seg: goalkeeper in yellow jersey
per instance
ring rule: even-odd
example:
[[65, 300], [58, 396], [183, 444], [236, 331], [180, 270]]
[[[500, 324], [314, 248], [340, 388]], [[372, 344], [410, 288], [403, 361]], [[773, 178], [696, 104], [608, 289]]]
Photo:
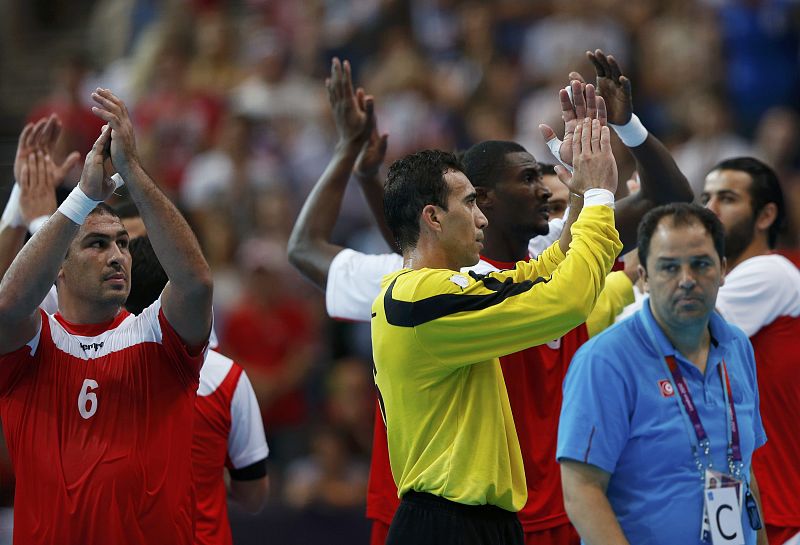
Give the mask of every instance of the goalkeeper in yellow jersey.
[[476, 193], [454, 155], [438, 151], [423, 151], [394, 162], [389, 171], [384, 200], [387, 221], [403, 253], [404, 268], [384, 277], [382, 290], [372, 306], [372, 334], [376, 381], [386, 422], [391, 468], [402, 501], [390, 527], [387, 544], [523, 544], [523, 533], [516, 514], [528, 497], [522, 460], [498, 357], [551, 341], [585, 321], [622, 246], [614, 226], [613, 205], [617, 181], [616, 163], [611, 151], [609, 129], [588, 118], [577, 125], [573, 139], [574, 175], [557, 166], [559, 178], [584, 199], [584, 208], [572, 228], [572, 241], [566, 257], [556, 243], [539, 257], [510, 270], [481, 275], [459, 271], [478, 262], [486, 219], [476, 204]]

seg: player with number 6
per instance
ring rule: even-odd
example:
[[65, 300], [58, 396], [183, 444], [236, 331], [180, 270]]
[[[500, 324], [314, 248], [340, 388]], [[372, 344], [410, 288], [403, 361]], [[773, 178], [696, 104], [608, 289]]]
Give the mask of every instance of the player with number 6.
[[[194, 510], [191, 468], [192, 428], [195, 394], [211, 325], [211, 273], [188, 224], [140, 166], [131, 121], [125, 104], [107, 89], [95, 90], [93, 112], [108, 123], [87, 156], [79, 184], [60, 207], [19, 252], [0, 283], [0, 415], [16, 478], [13, 542], [19, 544], [192, 543]], [[104, 175], [103, 163], [108, 157], [126, 182], [169, 280], [159, 299], [136, 317], [122, 310], [130, 289], [131, 259], [126, 229], [111, 208], [102, 203], [115, 189], [114, 181]], [[38, 308], [54, 282], [58, 292], [58, 312], [50, 315]]]

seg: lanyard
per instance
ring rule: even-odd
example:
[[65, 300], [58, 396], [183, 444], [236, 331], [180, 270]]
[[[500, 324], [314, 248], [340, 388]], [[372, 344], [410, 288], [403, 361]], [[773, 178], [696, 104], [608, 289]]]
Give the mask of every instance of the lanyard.
[[[676, 399], [685, 424], [688, 420], [689, 425], [687, 430], [692, 447], [692, 451], [701, 480], [705, 481], [705, 469], [712, 467], [710, 456], [710, 441], [700, 419], [699, 414], [691, 396], [688, 385], [673, 355], [661, 355], [660, 346], [647, 316], [642, 315], [641, 319], [644, 324], [653, 347], [661, 357], [666, 369], [670, 373], [673, 390], [678, 394]], [[739, 480], [743, 466], [741, 452], [739, 428], [734, 405], [731, 385], [724, 358], [718, 369], [726, 407], [728, 425], [727, 430], [727, 454], [728, 468], [731, 475]], [[708, 463], [704, 465], [699, 456], [699, 450], [702, 450]], [[694, 429], [696, 442], [692, 439], [690, 430]]]

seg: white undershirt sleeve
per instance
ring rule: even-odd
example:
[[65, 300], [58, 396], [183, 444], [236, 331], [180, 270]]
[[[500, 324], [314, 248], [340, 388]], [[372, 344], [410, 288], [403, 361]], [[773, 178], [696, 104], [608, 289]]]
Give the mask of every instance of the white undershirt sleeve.
[[251, 384], [245, 372], [243, 370], [231, 401], [231, 428], [228, 438], [228, 456], [234, 469], [241, 469], [261, 460], [266, 459], [269, 453], [259, 406]]
[[716, 306], [721, 315], [728, 321], [739, 327], [750, 337], [780, 316], [800, 316], [800, 273], [792, 263], [779, 255], [767, 255], [754, 257], [744, 261], [731, 271], [719, 291]]
[[374, 300], [380, 292], [382, 277], [403, 267], [402, 256], [393, 253], [373, 255], [366, 254], [350, 249], [344, 249], [335, 256], [329, 268], [326, 290], [326, 306], [329, 316], [335, 319], [369, 322], [371, 318], [371, 308]]
[[564, 218], [555, 218], [549, 221], [549, 232], [545, 235], [540, 235], [530, 239], [528, 250], [530, 258], [535, 258], [537, 257], [557, 240], [559, 239], [563, 231], [565, 220], [569, 213], [569, 208], [567, 208], [564, 213]]

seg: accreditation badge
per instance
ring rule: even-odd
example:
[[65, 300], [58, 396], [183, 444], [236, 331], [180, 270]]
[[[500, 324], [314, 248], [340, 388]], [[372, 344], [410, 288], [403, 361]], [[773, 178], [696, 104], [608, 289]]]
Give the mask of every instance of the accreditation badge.
[[701, 540], [716, 545], [744, 545], [744, 535], [741, 522], [742, 504], [742, 482], [729, 475], [712, 470], [706, 469], [705, 474], [703, 522], [701, 526]]

